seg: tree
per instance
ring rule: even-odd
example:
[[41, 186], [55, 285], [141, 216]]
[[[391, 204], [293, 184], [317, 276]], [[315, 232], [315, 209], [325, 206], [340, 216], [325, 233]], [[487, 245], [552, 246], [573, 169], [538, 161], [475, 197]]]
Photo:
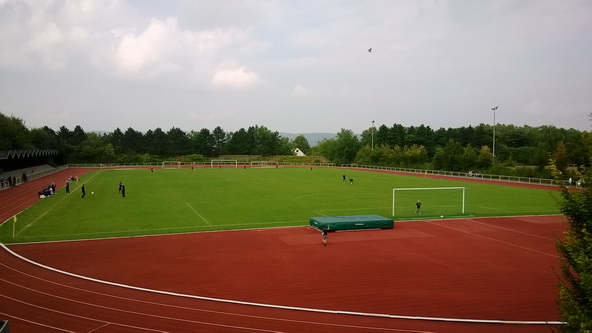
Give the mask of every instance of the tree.
[[46, 126], [43, 128], [37, 128], [33, 129], [29, 132], [30, 140], [33, 146], [37, 149], [42, 149], [57, 148], [56, 135], [52, 130]]
[[167, 141], [168, 147], [167, 151], [174, 156], [186, 155], [190, 153], [190, 139], [186, 132], [185, 132], [179, 128], [173, 127], [167, 132]]
[[[391, 145], [395, 145], [394, 140], [391, 140], [391, 129], [389, 129], [386, 125], [382, 125], [378, 127], [378, 128], [374, 133], [374, 144], [375, 146], [379, 146], [383, 144]], [[393, 141], [393, 143], [390, 142]], [[365, 143], [364, 146], [366, 145]]]
[[384, 144], [380, 145], [375, 145], [373, 150], [370, 145], [366, 145], [359, 149], [356, 155], [354, 162], [360, 165], [380, 165], [387, 166], [391, 165], [391, 149], [388, 145]]
[[110, 162], [114, 161], [115, 157], [114, 153], [112, 152], [113, 148], [110, 143], [106, 144], [104, 142], [108, 140], [100, 137], [95, 133], [90, 133], [86, 135], [86, 138], [83, 142], [76, 146], [76, 160], [83, 162]]
[[118, 126], [112, 133], [108, 134], [109, 140], [116, 152], [120, 152], [123, 148], [124, 135], [120, 128]]
[[[592, 185], [592, 171], [589, 167], [584, 170], [583, 184], [585, 191], [577, 192], [570, 192], [565, 186], [561, 186], [562, 199], [560, 206], [562, 213], [567, 217], [569, 228], [562, 239], [557, 242], [557, 246], [561, 259], [561, 271], [563, 278], [560, 285], [559, 304], [561, 314], [567, 325], [563, 330], [567, 332], [592, 332]], [[555, 172], [556, 178], [562, 178], [561, 173], [553, 164], [552, 166]]]
[[87, 135], [80, 125], [76, 125], [74, 129], [71, 134], [71, 141], [70, 143], [75, 146], [79, 145], [80, 144], [87, 139]]
[[159, 127], [154, 130], [155, 131], [149, 130], [144, 136], [143, 143], [143, 148], [142, 152], [147, 152], [159, 156], [165, 156], [168, 152], [169, 145], [170, 145], [167, 133], [166, 133]]
[[124, 134], [123, 138], [122, 147], [125, 152], [130, 153], [138, 153], [142, 151], [143, 143], [143, 137], [142, 133], [134, 130], [133, 128], [129, 127]]
[[28, 138], [29, 132], [23, 120], [14, 116], [8, 117], [0, 113], [0, 150], [23, 149], [29, 149], [33, 148], [30, 143], [29, 136]]
[[427, 151], [423, 145], [412, 144], [414, 145], [403, 147], [403, 159], [405, 167], [419, 167], [427, 161]]
[[462, 170], [470, 170], [474, 168], [477, 164], [478, 159], [478, 155], [474, 148], [469, 144], [463, 148], [463, 153], [459, 162], [461, 166]]
[[212, 133], [214, 140], [214, 147], [213, 156], [219, 156], [219, 155], [224, 153], [225, 152], [227, 140], [225, 131], [219, 126], [212, 131]]
[[563, 142], [559, 142], [552, 156], [553, 163], [558, 170], [562, 173], [565, 173], [568, 165], [569, 159], [568, 161], [568, 156], [565, 144]]
[[462, 158], [464, 151], [463, 146], [458, 142], [450, 138], [445, 147], [437, 149], [435, 154], [433, 163], [435, 168], [439, 170], [460, 171], [462, 167], [459, 162]]
[[298, 148], [305, 154], [307, 154], [310, 152], [311, 148], [307, 139], [302, 135], [297, 135], [294, 139], [291, 144], [291, 145], [293, 149]]
[[355, 159], [357, 152], [360, 148], [358, 139], [351, 130], [342, 129], [336, 136], [335, 140], [335, 144], [331, 153], [331, 160], [336, 164], [347, 164], [352, 163]]
[[490, 150], [489, 146], [483, 145], [480, 150], [477, 157], [476, 166], [478, 168], [481, 170], [484, 170], [490, 167], [493, 163], [492, 151]]
[[249, 142], [249, 134], [244, 128], [240, 128], [237, 132], [233, 132], [228, 142], [228, 153], [234, 155], [249, 155], [251, 152], [251, 148]]
[[215, 143], [215, 139], [213, 135], [209, 129], [204, 128], [197, 132], [191, 132], [191, 141], [193, 149], [199, 154], [206, 156], [213, 156]]

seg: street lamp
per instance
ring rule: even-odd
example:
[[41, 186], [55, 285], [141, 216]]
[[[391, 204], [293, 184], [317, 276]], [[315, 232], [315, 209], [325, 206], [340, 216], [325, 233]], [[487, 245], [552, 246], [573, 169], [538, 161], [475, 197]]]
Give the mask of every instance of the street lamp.
[[371, 150], [373, 150], [373, 143], [374, 139], [373, 141], [374, 129], [374, 125], [375, 121], [373, 119], [372, 123], [371, 136], [372, 137]]
[[493, 159], [495, 162], [495, 137], [496, 123], [496, 119], [495, 117], [496, 111], [498, 108], [498, 106], [492, 108], [494, 114], [493, 123], [493, 144], [492, 146], [493, 152], [492, 151]]

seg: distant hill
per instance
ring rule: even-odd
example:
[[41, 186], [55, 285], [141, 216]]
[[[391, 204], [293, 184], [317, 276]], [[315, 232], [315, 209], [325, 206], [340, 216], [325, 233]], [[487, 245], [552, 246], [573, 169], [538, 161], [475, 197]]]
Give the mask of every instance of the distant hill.
[[292, 140], [298, 136], [301, 135], [305, 137], [311, 147], [315, 146], [321, 141], [324, 139], [332, 139], [336, 137], [336, 133], [283, 133], [279, 132], [280, 136], [288, 138]]

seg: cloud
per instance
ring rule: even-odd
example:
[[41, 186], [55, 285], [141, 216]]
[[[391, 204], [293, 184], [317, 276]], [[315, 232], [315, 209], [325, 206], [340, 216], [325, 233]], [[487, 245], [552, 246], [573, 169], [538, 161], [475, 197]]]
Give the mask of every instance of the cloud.
[[[0, 0], [0, 99], [4, 112], [14, 113], [35, 126], [64, 126], [54, 115], [69, 111], [71, 122], [90, 122], [89, 126], [108, 130], [117, 127], [152, 128], [163, 125], [161, 118], [137, 116], [130, 110], [139, 109], [154, 115], [165, 112], [171, 126], [203, 126], [199, 121], [219, 121], [213, 126], [247, 126], [256, 118], [271, 122], [267, 127], [288, 131], [328, 131], [349, 128], [359, 132], [365, 129], [368, 117], [387, 124], [417, 125], [422, 122], [433, 127], [466, 126], [491, 121], [489, 113], [475, 112], [499, 104], [498, 122], [521, 124], [552, 124], [589, 129], [591, 60], [592, 4], [588, 0], [558, 1], [528, 1], [500, 0], [493, 2], [440, 1], [332, 0], [305, 3], [268, 0], [253, 1], [231, 0], [218, 1], [194, 0], [147, 1], [131, 0]], [[92, 113], [106, 109], [117, 115], [127, 113], [129, 117], [99, 117]]]
[[145, 71], [155, 73], [168, 71], [178, 69], [178, 65], [174, 60], [174, 52], [178, 49], [179, 37], [182, 34], [179, 29], [177, 21], [173, 18], [169, 18], [164, 21], [152, 18], [147, 28], [143, 31], [137, 34], [133, 33], [127, 33], [121, 36], [118, 48], [114, 56], [115, 65], [119, 71], [126, 73], [136, 73], [141, 71]]
[[259, 85], [262, 81], [259, 75], [250, 69], [244, 66], [232, 67], [228, 68], [225, 64], [221, 68], [217, 69], [212, 78], [211, 85], [216, 88], [246, 89]]
[[291, 95], [294, 97], [304, 97], [308, 95], [309, 93], [308, 89], [300, 85], [296, 85], [292, 90], [292, 91]]

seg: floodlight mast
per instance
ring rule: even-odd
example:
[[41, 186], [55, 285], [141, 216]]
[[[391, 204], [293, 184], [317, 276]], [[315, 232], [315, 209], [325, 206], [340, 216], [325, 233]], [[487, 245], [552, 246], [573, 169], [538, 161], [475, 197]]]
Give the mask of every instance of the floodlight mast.
[[373, 138], [374, 134], [374, 125], [375, 121], [373, 119], [372, 121], [371, 136], [372, 137], [371, 142], [371, 150], [373, 150], [374, 140]]
[[495, 140], [496, 122], [496, 111], [498, 108], [498, 106], [496, 106], [492, 108], [494, 116], [493, 121], [493, 137], [492, 152], [493, 160], [495, 163]]

